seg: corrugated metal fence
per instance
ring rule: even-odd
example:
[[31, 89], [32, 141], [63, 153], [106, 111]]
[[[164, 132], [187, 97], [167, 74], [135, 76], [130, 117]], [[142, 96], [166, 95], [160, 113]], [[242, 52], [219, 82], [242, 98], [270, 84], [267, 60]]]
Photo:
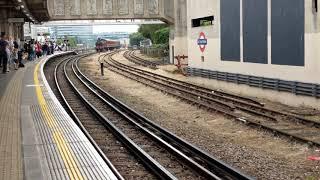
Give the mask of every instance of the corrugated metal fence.
[[192, 76], [197, 76], [206, 78], [213, 79], [230, 82], [239, 84], [243, 84], [255, 87], [270, 89], [279, 91], [283, 91], [290, 92], [297, 95], [301, 95], [312, 96], [320, 99], [320, 85], [316, 84], [306, 83], [294, 81], [288, 81], [277, 79], [267, 78], [255, 76], [245, 75], [232, 73], [215, 71], [188, 67], [187, 69], [187, 73]]

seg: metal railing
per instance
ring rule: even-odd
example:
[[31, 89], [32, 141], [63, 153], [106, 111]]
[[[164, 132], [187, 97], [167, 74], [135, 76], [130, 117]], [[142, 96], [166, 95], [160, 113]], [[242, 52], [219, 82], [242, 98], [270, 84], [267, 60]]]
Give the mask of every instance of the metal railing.
[[312, 96], [320, 99], [320, 84], [307, 83], [295, 81], [289, 81], [278, 79], [269, 78], [247, 75], [224, 72], [203, 69], [187, 67], [187, 74], [193, 76], [197, 76], [206, 78], [213, 79], [240, 84], [244, 84], [250, 86], [261, 88], [270, 89], [278, 91], [283, 91], [292, 93], [298, 95]]

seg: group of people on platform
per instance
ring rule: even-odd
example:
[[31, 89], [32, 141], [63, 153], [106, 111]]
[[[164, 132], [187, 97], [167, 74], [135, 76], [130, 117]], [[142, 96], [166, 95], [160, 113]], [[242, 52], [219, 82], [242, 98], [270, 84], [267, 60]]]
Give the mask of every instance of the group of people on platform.
[[[22, 59], [22, 55], [20, 51], [19, 53], [19, 45], [16, 39], [14, 39], [11, 37], [5, 36], [7, 35], [3, 32], [1, 32], [0, 41], [0, 67], [3, 67], [3, 73], [6, 73], [10, 71], [10, 68], [11, 64], [14, 64], [14, 69], [18, 69], [19, 65], [20, 67], [23, 66], [22, 61], [20, 66], [19, 60], [21, 61]], [[20, 54], [20, 58], [19, 56]]]
[[29, 41], [24, 43], [23, 45], [16, 39], [13, 38], [8, 36], [3, 32], [1, 32], [0, 43], [0, 67], [2, 67], [2, 72], [4, 73], [8, 73], [12, 68], [16, 70], [21, 67], [24, 67], [23, 60], [27, 60], [32, 61], [43, 56], [45, 56], [53, 54], [55, 50], [56, 50], [60, 51], [67, 50], [67, 45], [58, 46], [54, 41], [47, 41], [43, 43], [38, 42], [33, 39]]
[[53, 54], [55, 49], [55, 45], [53, 41], [47, 41], [43, 43], [41, 43], [32, 39], [28, 43], [24, 43], [23, 50], [24, 48], [24, 52], [28, 54], [28, 60], [32, 61], [37, 58], [41, 58], [40, 57]]

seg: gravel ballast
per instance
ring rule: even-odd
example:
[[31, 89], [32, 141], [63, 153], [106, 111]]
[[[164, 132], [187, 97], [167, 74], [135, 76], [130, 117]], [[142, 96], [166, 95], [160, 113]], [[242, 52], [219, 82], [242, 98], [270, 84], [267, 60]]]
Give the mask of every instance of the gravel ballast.
[[[320, 156], [320, 153], [314, 148], [310, 148], [304, 144], [297, 144], [285, 138], [279, 138], [268, 132], [250, 127], [223, 116], [217, 113], [207, 111], [191, 105], [179, 99], [156, 90], [105, 69], [105, 77], [100, 76], [100, 66], [97, 60], [100, 55], [94, 55], [80, 61], [80, 68], [87, 76], [108, 92], [150, 119], [173, 132], [177, 135], [183, 138], [208, 152], [214, 156], [250, 175], [259, 179], [320, 179], [320, 174], [319, 169], [320, 161], [309, 161], [307, 156], [314, 155]], [[187, 78], [177, 74], [172, 74], [162, 69], [154, 71], [150, 71], [182, 80]], [[123, 63], [136, 66], [126, 60], [122, 57], [122, 53], [119, 53], [113, 57]], [[195, 81], [200, 78], [194, 78], [188, 77], [189, 81]], [[145, 70], [147, 68], [140, 68]]]

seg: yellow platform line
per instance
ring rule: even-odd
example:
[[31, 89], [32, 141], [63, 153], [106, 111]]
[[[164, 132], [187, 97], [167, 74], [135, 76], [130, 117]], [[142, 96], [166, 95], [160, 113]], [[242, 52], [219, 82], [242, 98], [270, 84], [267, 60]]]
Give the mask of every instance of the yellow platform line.
[[70, 178], [71, 179], [82, 180], [84, 179], [80, 172], [80, 171], [77, 165], [76, 160], [73, 153], [71, 152], [70, 148], [66, 142], [64, 137], [62, 133], [61, 134], [60, 129], [56, 121], [56, 120], [50, 111], [48, 107], [41, 88], [38, 77], [38, 72], [40, 64], [41, 63], [38, 63], [35, 68], [34, 73], [34, 80], [38, 102], [41, 108], [42, 113], [46, 121], [46, 122], [53, 133], [54, 142], [57, 144], [59, 152], [61, 156], [66, 167], [66, 169]]

